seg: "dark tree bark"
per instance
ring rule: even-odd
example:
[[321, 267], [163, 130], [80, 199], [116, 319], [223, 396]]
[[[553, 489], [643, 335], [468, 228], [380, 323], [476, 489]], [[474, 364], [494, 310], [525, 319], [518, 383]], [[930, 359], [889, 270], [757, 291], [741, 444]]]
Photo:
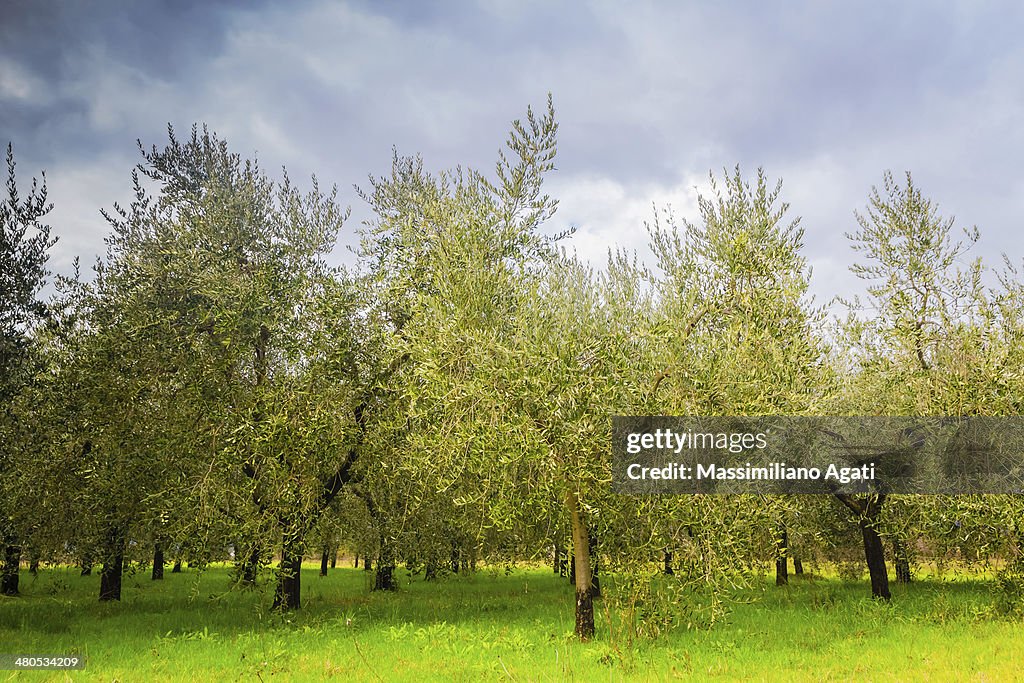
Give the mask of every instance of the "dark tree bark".
[[[364, 499], [371, 517], [375, 524], [378, 535], [378, 548], [373, 589], [375, 591], [393, 591], [398, 589], [394, 577], [394, 571], [396, 567], [396, 561], [393, 548], [387, 534], [388, 524], [387, 518], [378, 510], [371, 497], [368, 496]], [[367, 556], [364, 561], [364, 569], [369, 571], [371, 566], [370, 560]]]
[[182, 561], [179, 557], [177, 560], [176, 558], [172, 567], [171, 573], [181, 573], [182, 569]]
[[104, 551], [99, 598], [100, 601], [117, 601], [121, 600], [122, 581], [124, 565], [124, 549], [125, 541], [124, 536], [119, 529], [113, 528], [108, 531]]
[[99, 601], [120, 601], [121, 597], [122, 578], [123, 570], [123, 555], [118, 555], [110, 559], [110, 564], [104, 563], [101, 573], [101, 585], [99, 597]]
[[273, 609], [290, 610], [298, 610], [301, 606], [301, 565], [303, 557], [301, 552], [295, 543], [286, 542], [282, 547], [282, 557], [278, 572], [278, 582], [273, 603]]
[[437, 567], [436, 563], [432, 561], [428, 561], [425, 565], [425, 570], [424, 581], [433, 581], [437, 579]]
[[154, 553], [151, 580], [162, 580], [164, 577], [164, 573], [165, 561], [163, 548], [160, 542], [156, 542], [154, 548]]
[[378, 560], [375, 573], [375, 580], [373, 590], [378, 591], [392, 591], [397, 590], [397, 585], [394, 579], [394, 575], [395, 563], [388, 561]]
[[368, 555], [364, 555], [363, 560], [363, 570], [368, 572], [372, 570], [373, 566], [372, 560]]
[[886, 600], [891, 598], [882, 540], [876, 529], [874, 521], [864, 517], [859, 521], [864, 541], [865, 554], [870, 576], [873, 597]]
[[663, 568], [663, 573], [666, 575], [674, 575], [673, 559], [674, 561], [673, 553], [667, 550], [664, 551]]
[[330, 557], [330, 567], [332, 570], [336, 568], [338, 549], [336, 546], [332, 551]]
[[397, 584], [394, 578], [394, 572], [396, 565], [394, 557], [390, 547], [383, 535], [381, 538], [381, 545], [376, 564], [376, 570], [373, 590], [378, 591], [392, 591], [397, 590]]
[[19, 595], [19, 574], [22, 549], [13, 535], [7, 535], [4, 540], [2, 573], [0, 571], [0, 593], [9, 596]]
[[803, 575], [804, 571], [801, 559], [798, 557], [794, 557], [793, 564], [794, 562], [794, 573], [797, 575]]
[[576, 605], [575, 614], [575, 635], [585, 642], [594, 636], [595, 630], [589, 544], [589, 535], [585, 526], [576, 492], [569, 489], [566, 493], [566, 502], [572, 526]]
[[327, 576], [328, 572], [328, 568], [330, 563], [330, 557], [329, 548], [325, 546], [322, 551], [321, 560], [320, 572], [320, 576], [323, 577]]
[[785, 525], [780, 525], [776, 532], [776, 586], [783, 586], [788, 585], [788, 533]]
[[34, 548], [30, 548], [29, 557], [29, 572], [34, 577], [38, 576], [40, 561], [39, 551]]
[[912, 576], [909, 558], [906, 547], [902, 541], [898, 538], [893, 538], [892, 542], [894, 559], [894, 565], [897, 583], [906, 584], [912, 582]]
[[460, 556], [460, 550], [457, 542], [452, 540], [450, 560], [451, 570], [452, 574], [458, 574], [459, 570]]
[[872, 596], [877, 599], [889, 600], [891, 597], [882, 541], [876, 527], [877, 518], [886, 497], [886, 493], [875, 493], [857, 499], [853, 495], [835, 492], [835, 497], [858, 517], [858, 524], [862, 532], [865, 555], [871, 582]]

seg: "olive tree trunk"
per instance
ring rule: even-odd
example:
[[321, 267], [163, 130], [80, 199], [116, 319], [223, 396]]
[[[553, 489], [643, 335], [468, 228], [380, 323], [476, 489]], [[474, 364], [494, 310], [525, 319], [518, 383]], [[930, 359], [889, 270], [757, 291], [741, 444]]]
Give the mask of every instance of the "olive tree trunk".
[[892, 544], [893, 548], [894, 565], [897, 583], [906, 584], [912, 582], [912, 576], [908, 552], [905, 544], [898, 538], [893, 538]]
[[776, 586], [783, 586], [788, 585], [788, 533], [785, 525], [780, 525], [776, 532]]
[[160, 542], [156, 542], [154, 548], [154, 553], [151, 580], [162, 580], [164, 577], [164, 571], [165, 561], [163, 548]]
[[576, 599], [575, 618], [575, 634], [582, 640], [588, 640], [594, 636], [595, 632], [591, 565], [589, 543], [589, 535], [583, 521], [577, 494], [570, 489], [566, 493], [566, 504], [569, 514], [572, 528], [575, 571], [575, 595]]
[[4, 541], [2, 570], [0, 570], [0, 593], [9, 596], [19, 595], [19, 574], [22, 549], [14, 536], [5, 536]]
[[872, 595], [875, 599], [889, 600], [891, 597], [882, 541], [877, 529], [877, 519], [886, 497], [886, 493], [874, 493], [861, 498], [857, 498], [849, 494], [834, 492], [835, 497], [852, 512], [857, 515], [857, 519], [862, 535], [866, 561], [870, 576]]
[[111, 528], [107, 533], [105, 545], [103, 549], [103, 564], [101, 572], [101, 580], [99, 596], [99, 601], [120, 601], [121, 597], [122, 583], [124, 564], [125, 535], [119, 528]]
[[301, 567], [303, 556], [298, 543], [287, 541], [282, 545], [282, 556], [278, 571], [278, 581], [273, 604], [273, 609], [290, 610], [298, 610], [301, 606]]

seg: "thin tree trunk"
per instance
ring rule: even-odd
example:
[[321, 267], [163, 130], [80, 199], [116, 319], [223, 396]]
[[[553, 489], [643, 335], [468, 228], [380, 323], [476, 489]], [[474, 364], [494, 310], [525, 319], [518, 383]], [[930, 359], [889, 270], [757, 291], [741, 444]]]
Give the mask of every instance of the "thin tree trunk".
[[572, 526], [574, 556], [576, 605], [575, 614], [575, 632], [578, 638], [585, 641], [593, 637], [595, 633], [595, 627], [588, 532], [583, 521], [577, 493], [569, 489], [566, 493], [566, 502]]
[[9, 596], [15, 596], [19, 594], [19, 578], [20, 562], [22, 549], [13, 535], [9, 535], [4, 538], [3, 559], [2, 573], [0, 573], [0, 593]]
[[674, 561], [673, 553], [667, 550], [664, 551], [663, 566], [663, 573], [666, 575], [674, 575], [673, 559]]
[[873, 519], [862, 517], [860, 521], [865, 551], [865, 555], [871, 580], [872, 596], [879, 599], [889, 600], [891, 596], [889, 589], [887, 570], [884, 557], [884, 551], [881, 538], [878, 533]]
[[290, 610], [298, 610], [301, 606], [301, 572], [302, 554], [296, 543], [286, 541], [282, 547], [282, 558], [279, 566], [277, 587], [273, 604], [273, 609]]
[[794, 557], [793, 564], [794, 562], [794, 573], [797, 575], [803, 575], [804, 571], [801, 559], [798, 557]]
[[113, 528], [108, 531], [104, 552], [103, 564], [101, 572], [101, 582], [99, 596], [99, 601], [121, 601], [122, 580], [124, 567], [124, 537], [119, 529]]
[[322, 551], [321, 559], [320, 576], [323, 577], [327, 576], [328, 572], [328, 568], [330, 561], [330, 556], [329, 549], [326, 545]]
[[388, 561], [382, 559], [378, 559], [375, 574], [375, 580], [373, 590], [378, 591], [392, 591], [397, 590], [397, 586], [395, 582], [393, 573], [395, 568], [394, 564]]
[[172, 567], [171, 573], [181, 573], [182, 569], [182, 561], [180, 558], [176, 558]]
[[912, 575], [910, 565], [909, 558], [905, 544], [898, 538], [893, 538], [892, 544], [893, 548], [895, 573], [897, 583], [906, 584], [912, 582]]
[[332, 570], [336, 568], [338, 552], [338, 547], [333, 547], [330, 557], [330, 567]]
[[162, 580], [164, 577], [164, 569], [165, 563], [163, 547], [160, 542], [156, 542], [154, 548], [154, 553], [151, 580]]
[[874, 493], [860, 499], [848, 494], [833, 491], [833, 495], [852, 512], [857, 515], [858, 523], [862, 533], [866, 561], [871, 581], [872, 593], [873, 598], [888, 600], [891, 598], [882, 542], [875, 525], [877, 517], [886, 499], [886, 493]]
[[776, 586], [781, 586], [788, 585], [788, 534], [785, 525], [780, 525], [776, 532]]
[[389, 545], [382, 534], [379, 554], [377, 560], [374, 586], [373, 590], [378, 591], [384, 590], [389, 591], [397, 590], [397, 585], [394, 579], [395, 561]]

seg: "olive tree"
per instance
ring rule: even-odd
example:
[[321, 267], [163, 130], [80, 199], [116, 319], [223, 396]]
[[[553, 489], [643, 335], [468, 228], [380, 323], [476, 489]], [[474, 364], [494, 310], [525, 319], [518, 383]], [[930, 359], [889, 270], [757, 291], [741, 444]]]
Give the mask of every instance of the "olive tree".
[[413, 160], [399, 182], [386, 187], [399, 190], [404, 201], [390, 217], [388, 237], [402, 248], [394, 249], [401, 284], [402, 324], [392, 339], [396, 357], [408, 359], [408, 379], [403, 383], [410, 426], [403, 455], [405, 472], [417, 472], [444, 488], [459, 490], [461, 501], [486, 500], [493, 523], [510, 527], [510, 517], [532, 516], [541, 521], [555, 499], [573, 529], [576, 564], [577, 633], [586, 639], [594, 632], [587, 522], [590, 489], [608, 477], [601, 454], [606, 444], [609, 388], [606, 338], [600, 330], [600, 303], [584, 270], [559, 256], [538, 229], [556, 208], [556, 202], [542, 192], [542, 177], [553, 168], [556, 126], [550, 100], [547, 112], [539, 116], [528, 110], [526, 123], [514, 122], [507, 154], [501, 153], [494, 183], [475, 171], [447, 172], [434, 179]]
[[[781, 200], [782, 180], [770, 184], [763, 168], [748, 182], [738, 166], [719, 180], [710, 175], [710, 193], [698, 195], [699, 222], [682, 221], [681, 227], [670, 210], [663, 211], [649, 228], [657, 268], [651, 273], [651, 287], [656, 294], [655, 342], [647, 411], [651, 414], [711, 415], [813, 415], [823, 407], [831, 384], [822, 332], [823, 313], [808, 295], [810, 270], [802, 254], [803, 232], [799, 218], [787, 218], [789, 204]], [[775, 561], [777, 584], [787, 583], [790, 533], [787, 520], [796, 517], [801, 501], [791, 497], [753, 497], [742, 505], [748, 511], [750, 527], [764, 529]], [[699, 501], [684, 499], [677, 502], [680, 514]], [[741, 555], [765, 552], [749, 546]], [[668, 550], [682, 539], [668, 539]], [[692, 524], [687, 531], [687, 544], [694, 529]], [[751, 537], [748, 542], [759, 546], [760, 540]], [[721, 500], [724, 508], [735, 502]]]
[[48, 312], [39, 295], [49, 273], [46, 266], [50, 250], [56, 242], [43, 220], [53, 207], [48, 198], [44, 174], [41, 185], [33, 178], [29, 194], [22, 199], [17, 183], [13, 146], [9, 144], [6, 151], [7, 180], [5, 197], [0, 204], [0, 411], [0, 537], [0, 594], [17, 595], [18, 579], [24, 532], [33, 522], [24, 515], [32, 515], [31, 506], [19, 505], [20, 493], [35, 487], [33, 480], [38, 474], [31, 465], [30, 453], [33, 444], [32, 399], [27, 393], [39, 372], [41, 359], [33, 345], [34, 333]]
[[[901, 184], [891, 172], [884, 172], [882, 187], [872, 187], [865, 212], [855, 214], [859, 228], [847, 235], [859, 257], [851, 271], [868, 283], [866, 300], [847, 301], [851, 311], [842, 328], [847, 378], [839, 408], [851, 414], [931, 416], [985, 414], [993, 407], [985, 400], [967, 400], [973, 390], [992, 383], [982, 378], [995, 355], [992, 309], [982, 283], [983, 268], [980, 259], [969, 260], [968, 251], [978, 239], [977, 227], [964, 231], [963, 240], [956, 237], [953, 218], [944, 218], [907, 173]], [[865, 496], [841, 495], [839, 499], [857, 519], [863, 533], [864, 547], [874, 597], [889, 599], [890, 592], [881, 536], [887, 492], [881, 488]], [[956, 499], [917, 499], [896, 500], [889, 516], [898, 580], [910, 580], [907, 540], [916, 532], [903, 522], [921, 516], [907, 506], [931, 505], [937, 510], [960, 504]]]
[[[343, 285], [323, 262], [346, 215], [332, 193], [298, 190], [285, 174], [281, 181], [270, 180], [254, 161], [245, 161], [213, 133], [195, 128], [183, 142], [170, 129], [168, 145], [146, 151], [133, 176], [135, 198], [129, 207], [104, 213], [112, 227], [107, 254], [93, 283], [83, 284], [86, 338], [96, 343], [92, 366], [101, 373], [103, 353], [114, 361], [89, 398], [103, 409], [106, 451], [116, 464], [105, 471], [130, 480], [138, 467], [169, 474], [145, 495], [146, 513], [162, 520], [170, 515], [186, 526], [178, 531], [199, 539], [228, 532], [243, 556], [243, 575], [252, 571], [267, 537], [277, 536], [282, 555], [276, 604], [298, 608], [303, 538], [337, 490], [336, 478], [346, 467], [353, 414], [352, 389], [333, 374], [348, 349], [352, 327]], [[116, 495], [97, 494], [98, 499], [118, 501], [120, 522], [136, 513]], [[167, 505], [189, 505], [191, 514], [170, 514]], [[187, 482], [182, 495], [169, 495], [171, 482]], [[85, 432], [92, 453], [99, 453], [97, 435]]]

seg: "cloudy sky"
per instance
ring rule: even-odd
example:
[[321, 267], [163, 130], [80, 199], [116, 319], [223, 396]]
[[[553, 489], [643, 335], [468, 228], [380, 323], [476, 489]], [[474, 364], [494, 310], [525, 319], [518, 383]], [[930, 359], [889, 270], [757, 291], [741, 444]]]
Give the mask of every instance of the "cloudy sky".
[[911, 170], [919, 186], [962, 226], [978, 225], [983, 237], [977, 253], [987, 259], [1024, 256], [1024, 240], [1017, 238], [1024, 209], [1024, 5], [1014, 2], [594, 2], [503, 0], [456, 2], [303, 0], [286, 2], [0, 0], [0, 142], [13, 141], [22, 183], [45, 169], [55, 209], [49, 220], [60, 238], [51, 262], [56, 271], [67, 272], [74, 255], [89, 263], [102, 249], [106, 228], [98, 209], [129, 198], [131, 167], [138, 161], [137, 138], [149, 145], [165, 142], [168, 122], [184, 133], [193, 122], [206, 122], [244, 156], [257, 156], [264, 167], [339, 186], [343, 202], [353, 207], [352, 228], [368, 215], [351, 186], [388, 171], [393, 145], [402, 154], [420, 153], [433, 171], [461, 164], [490, 170], [512, 120], [553, 94], [560, 129], [558, 167], [548, 191], [562, 202], [550, 231], [574, 224], [576, 250], [599, 264], [612, 244], [644, 250], [652, 202], [695, 220], [696, 192], [706, 186], [707, 172], [738, 164], [751, 173], [759, 166], [784, 182], [783, 195], [806, 229], [806, 254], [814, 267], [814, 289], [820, 302], [860, 286], [846, 271], [854, 257], [844, 236], [884, 169]]

